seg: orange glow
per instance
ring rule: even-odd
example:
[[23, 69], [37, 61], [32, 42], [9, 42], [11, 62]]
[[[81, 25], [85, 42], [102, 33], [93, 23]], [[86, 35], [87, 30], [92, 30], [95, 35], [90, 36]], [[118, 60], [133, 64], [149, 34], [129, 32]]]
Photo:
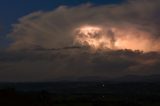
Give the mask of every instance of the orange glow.
[[76, 42], [84, 46], [88, 46], [94, 49], [104, 49], [111, 48], [111, 46], [110, 39], [106, 37], [102, 29], [103, 28], [91, 26], [85, 26], [77, 29], [76, 30], [76, 39], [75, 37]]
[[92, 49], [97, 50], [101, 49], [102, 50], [106, 50], [110, 49], [114, 50], [119, 49], [123, 49], [140, 50], [145, 52], [152, 51], [159, 51], [159, 46], [157, 42], [153, 41], [153, 40], [148, 33], [141, 31], [137, 30], [133, 28], [127, 30], [123, 29], [113, 28], [107, 28], [95, 26], [83, 26], [76, 29], [75, 30], [74, 34], [76, 35], [75, 38], [75, 42], [83, 46], [87, 46], [91, 48]]

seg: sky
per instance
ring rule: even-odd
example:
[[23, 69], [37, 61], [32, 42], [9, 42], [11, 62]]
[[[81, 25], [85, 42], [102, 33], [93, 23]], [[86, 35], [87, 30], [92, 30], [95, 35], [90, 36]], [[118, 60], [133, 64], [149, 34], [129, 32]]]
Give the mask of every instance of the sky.
[[37, 1], [29, 0], [16, 0], [12, 1], [6, 0], [0, 0], [0, 24], [1, 28], [0, 37], [0, 81], [18, 82], [33, 81], [44, 81], [67, 80], [74, 80], [89, 79], [100, 80], [111, 79], [131, 75], [145, 76], [152, 75], [160, 75], [160, 53], [159, 55], [160, 47], [160, 33], [159, 29], [160, 25], [160, 1], [158, 0], [153, 1], [149, 0], [89, 0], [50, 0], [46, 1], [42, 0]]

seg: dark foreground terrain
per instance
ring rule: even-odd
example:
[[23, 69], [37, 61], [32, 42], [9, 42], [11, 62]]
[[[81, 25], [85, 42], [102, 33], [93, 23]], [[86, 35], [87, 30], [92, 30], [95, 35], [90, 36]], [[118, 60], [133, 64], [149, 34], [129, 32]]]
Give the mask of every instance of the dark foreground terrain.
[[156, 82], [156, 83], [151, 82], [153, 83], [139, 82], [140, 83], [132, 82], [121, 83], [99, 82], [57, 82], [52, 83], [1, 83], [0, 86], [0, 106], [160, 106], [160, 83]]

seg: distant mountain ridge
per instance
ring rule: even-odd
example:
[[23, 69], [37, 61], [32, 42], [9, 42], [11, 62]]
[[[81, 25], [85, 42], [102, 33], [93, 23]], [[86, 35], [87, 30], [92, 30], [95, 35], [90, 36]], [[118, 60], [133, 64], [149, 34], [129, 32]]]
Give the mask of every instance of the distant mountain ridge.
[[103, 75], [103, 77], [99, 76], [94, 76], [78, 77], [67, 77], [63, 78], [63, 80], [58, 79], [55, 81], [60, 81], [75, 82], [82, 82], [80, 81], [84, 82], [88, 82], [86, 81], [93, 82], [102, 82], [100, 81], [104, 82], [102, 81], [113, 82], [160, 82], [160, 75], [127, 75], [125, 76], [124, 76], [113, 78], [104, 77]]
[[160, 75], [145, 75], [147, 76], [141, 75], [129, 75], [125, 76], [113, 79], [113, 81], [120, 82], [160, 82]]

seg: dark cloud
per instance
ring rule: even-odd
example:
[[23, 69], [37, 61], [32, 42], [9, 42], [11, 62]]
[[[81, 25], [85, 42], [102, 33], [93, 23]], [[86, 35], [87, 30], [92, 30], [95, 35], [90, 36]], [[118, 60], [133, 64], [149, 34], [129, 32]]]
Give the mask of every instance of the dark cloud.
[[88, 49], [84, 48], [79, 48], [81, 49], [67, 49], [44, 51], [28, 51], [22, 52], [22, 51], [17, 53], [13, 52], [13, 53], [9, 52], [1, 53], [0, 63], [0, 80], [3, 81], [38, 81], [55, 80], [60, 79], [62, 80], [68, 77], [73, 78], [87, 77], [91, 77], [95, 76], [104, 78], [116, 77], [135, 74], [133, 75], [141, 75], [160, 74], [159, 68], [160, 60], [159, 62], [160, 57], [160, 53], [143, 53], [139, 51], [123, 50], [106, 52], [100, 51], [102, 52], [91, 53]]

